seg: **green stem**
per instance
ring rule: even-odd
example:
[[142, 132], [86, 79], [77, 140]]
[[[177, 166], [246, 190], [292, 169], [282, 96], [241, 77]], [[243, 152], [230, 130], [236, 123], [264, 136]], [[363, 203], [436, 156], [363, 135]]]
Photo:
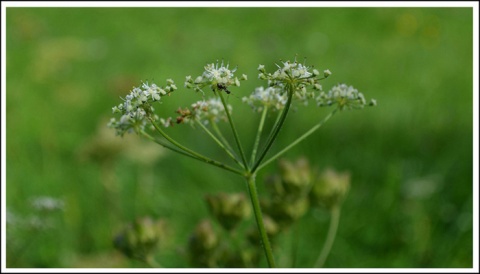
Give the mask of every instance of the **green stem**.
[[267, 142], [264, 149], [251, 170], [251, 173], [255, 173], [260, 164], [275, 140], [286, 118], [289, 109], [291, 104], [294, 91], [294, 87], [293, 84], [289, 84], [288, 87], [287, 91], [288, 93], [288, 97], [287, 102], [284, 109], [283, 110], [279, 120], [275, 125], [272, 131], [271, 136]]
[[195, 120], [200, 127], [219, 145], [227, 154], [230, 158], [234, 160], [237, 164], [243, 168], [244, 168], [243, 166], [238, 160], [225, 146], [221, 141], [217, 139], [213, 133], [198, 120]]
[[268, 264], [270, 268], [275, 268], [275, 262], [273, 256], [272, 250], [268, 238], [264, 224], [258, 196], [256, 188], [255, 179], [255, 174], [253, 174], [246, 178], [250, 196], [252, 203], [253, 208], [256, 221], [258, 228], [262, 241], [263, 248], [267, 259]]
[[214, 119], [210, 119], [210, 124], [211, 122], [212, 127], [217, 135], [218, 137], [229, 150], [235, 155], [234, 150], [232, 148], [230, 144], [224, 136], [217, 125], [218, 124], [214, 122]]
[[229, 111], [223, 95], [222, 91], [218, 91], [218, 93], [220, 97], [226, 113], [230, 125], [239, 151], [242, 159], [243, 164], [245, 168], [245, 169], [249, 167], [248, 166], [244, 152], [240, 143], [240, 141], [235, 127]]
[[142, 131], [141, 134], [148, 139], [162, 146], [163, 147], [188, 157], [195, 159], [200, 160], [199, 158], [183, 151], [178, 149], [174, 147], [172, 147], [158, 140], [144, 131]]
[[279, 120], [280, 122], [280, 117], [282, 117], [283, 111], [279, 111], [277, 117], [276, 119], [275, 117], [275, 123], [273, 123], [273, 125], [272, 130], [271, 130], [269, 135], [268, 136], [267, 141], [265, 143], [271, 142], [269, 141], [271, 140], [273, 136], [273, 132], [276, 127], [277, 127], [278, 123]]
[[317, 124], [289, 145], [273, 156], [258, 167], [257, 170], [258, 170], [264, 167], [276, 159], [284, 153], [302, 141], [309, 136], [319, 128], [327, 121], [336, 113], [337, 109], [335, 109]]
[[327, 238], [320, 254], [315, 264], [315, 268], [322, 268], [329, 254], [335, 238], [338, 227], [340, 216], [340, 206], [334, 206], [331, 210], [331, 217]]
[[266, 115], [268, 111], [268, 107], [266, 105], [263, 110], [256, 136], [252, 152], [252, 153], [250, 162], [252, 166], [255, 160], [256, 154], [263, 129], [266, 116]]
[[231, 167], [219, 162], [202, 155], [191, 150], [183, 146], [174, 140], [170, 137], [152, 120], [151, 121], [151, 122], [158, 132], [166, 139], [171, 143], [184, 151], [182, 152], [181, 152], [177, 149], [173, 149], [158, 142], [155, 142], [163, 146], [172, 150], [191, 157], [201, 161], [221, 168], [232, 172], [240, 175], [244, 176], [244, 172], [240, 170]]

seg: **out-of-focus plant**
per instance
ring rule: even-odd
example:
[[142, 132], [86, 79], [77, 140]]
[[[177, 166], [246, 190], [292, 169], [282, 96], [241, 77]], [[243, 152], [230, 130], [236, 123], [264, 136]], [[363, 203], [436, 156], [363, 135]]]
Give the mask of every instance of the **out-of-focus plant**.
[[[109, 124], [121, 137], [126, 133], [136, 133], [166, 148], [183, 155], [239, 175], [246, 181], [263, 249], [269, 266], [276, 266], [264, 221], [256, 186], [256, 177], [259, 170], [278, 158], [294, 146], [309, 136], [318, 129], [337, 112], [347, 109], [358, 109], [368, 105], [377, 105], [373, 99], [368, 103], [361, 92], [351, 86], [340, 84], [333, 87], [327, 92], [323, 92], [320, 81], [329, 77], [332, 73], [328, 69], [321, 72], [311, 66], [295, 61], [282, 61], [274, 72], [268, 72], [263, 64], [258, 66], [258, 78], [267, 82], [267, 87], [257, 87], [251, 95], [243, 97], [242, 101], [260, 114], [258, 130], [254, 136], [254, 145], [249, 156], [245, 151], [233, 121], [232, 106], [227, 103], [225, 97], [232, 93], [233, 87], [239, 87], [242, 81], [247, 80], [247, 75], [235, 76], [237, 68], [232, 69], [226, 63], [206, 64], [202, 75], [196, 77], [186, 76], [184, 87], [198, 92], [203, 97], [186, 108], [178, 108], [176, 117], [161, 117], [155, 112], [161, 102], [177, 92], [178, 88], [173, 79], [167, 79], [165, 86], [159, 86], [153, 83], [144, 83], [138, 87], [134, 87], [121, 104], [113, 107], [113, 113], [119, 114], [120, 118], [112, 118]], [[269, 158], [266, 157], [284, 124], [292, 104], [308, 104], [311, 100], [319, 107], [334, 106], [334, 110], [324, 118], [319, 120], [308, 130], [284, 148], [278, 151]], [[177, 124], [188, 124], [201, 129], [235, 162], [236, 167], [201, 154], [185, 146], [167, 134], [167, 128]], [[280, 208], [280, 214], [287, 214], [283, 226], [299, 217], [308, 205], [307, 198], [297, 198], [286, 208]], [[279, 113], [265, 141], [260, 145], [266, 118], [269, 111]], [[227, 122], [233, 134], [234, 146], [230, 143], [217, 125], [221, 121]], [[290, 178], [290, 185], [285, 185], [287, 193], [291, 189], [302, 192], [302, 185], [297, 185], [296, 178]], [[231, 228], [236, 217], [221, 224]], [[212, 209], [217, 206], [219, 201], [211, 200]], [[158, 136], [152, 135], [149, 130], [156, 132]], [[277, 201], [272, 201], [274, 208]], [[218, 210], [217, 214], [224, 214]]]
[[161, 265], [155, 260], [154, 255], [162, 240], [166, 239], [166, 221], [161, 219], [157, 220], [153, 220], [147, 216], [143, 218], [139, 218], [124, 227], [122, 231], [117, 234], [114, 240], [114, 246], [125, 255], [130, 258], [144, 262], [153, 267], [161, 267]]
[[[278, 244], [276, 239], [289, 232], [309, 210], [316, 208], [327, 210], [331, 215], [327, 239], [315, 263], [315, 267], [322, 267], [330, 251], [334, 241], [340, 218], [340, 208], [349, 188], [351, 175], [347, 172], [338, 172], [329, 167], [320, 172], [311, 168], [306, 158], [301, 158], [294, 162], [291, 162], [283, 159], [279, 161], [279, 171], [265, 179], [269, 195], [262, 198], [261, 203], [265, 214], [263, 219], [266, 232], [274, 247]], [[206, 203], [213, 221], [209, 219], [203, 219], [191, 234], [188, 247], [188, 258], [193, 267], [252, 267], [258, 265], [262, 255], [255, 246], [262, 240], [256, 228], [241, 226], [242, 221], [247, 220], [250, 212], [245, 195], [241, 193], [219, 193], [206, 195]], [[294, 259], [288, 262], [282, 262], [282, 267], [294, 267]], [[216, 222], [220, 226], [213, 226]]]
[[7, 220], [7, 244], [9, 244], [7, 265], [10, 267], [15, 267], [17, 266], [28, 249], [47, 233], [53, 233], [59, 228], [65, 207], [63, 199], [47, 196], [38, 196], [30, 199], [29, 202], [30, 210], [28, 214], [20, 214], [15, 212], [7, 211], [6, 222]]

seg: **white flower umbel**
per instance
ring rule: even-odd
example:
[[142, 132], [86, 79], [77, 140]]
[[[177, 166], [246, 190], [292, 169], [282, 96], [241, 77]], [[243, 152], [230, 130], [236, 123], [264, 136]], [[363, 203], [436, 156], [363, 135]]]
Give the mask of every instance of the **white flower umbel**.
[[[231, 93], [232, 86], [240, 86], [240, 81], [247, 80], [247, 75], [235, 76], [236, 68], [230, 69], [228, 63], [219, 62], [206, 65], [199, 77], [186, 76], [184, 84], [186, 88], [203, 92], [203, 100], [194, 103], [185, 108], [178, 108], [176, 118], [159, 119], [154, 113], [153, 104], [162, 101], [162, 97], [177, 89], [172, 80], [167, 80], [167, 86], [163, 88], [146, 83], [134, 89], [123, 99], [123, 103], [113, 108], [113, 112], [120, 114], [119, 121], [113, 117], [109, 125], [116, 129], [118, 136], [128, 132], [135, 132], [167, 149], [201, 162], [212, 165], [241, 176], [246, 180], [263, 249], [269, 266], [276, 266], [262, 215], [259, 198], [256, 188], [256, 178], [259, 170], [275, 160], [311, 135], [336, 113], [345, 108], [360, 108], [367, 104], [363, 95], [355, 89], [344, 84], [336, 86], [327, 93], [322, 92], [320, 81], [332, 75], [330, 70], [318, 70], [299, 62], [295, 58], [294, 62], [280, 62], [275, 71], [267, 72], [264, 65], [258, 65], [259, 78], [268, 82], [268, 86], [256, 88], [253, 93], [241, 99], [261, 115], [249, 159], [244, 150], [231, 113], [233, 108], [227, 104], [226, 95]], [[270, 151], [284, 125], [290, 109], [295, 101], [307, 104], [312, 99], [320, 106], [337, 104], [329, 114], [283, 148], [275, 153]], [[188, 123], [202, 129], [226, 154], [238, 167], [233, 167], [228, 163], [215, 160], [187, 147], [168, 135], [163, 128], [184, 123]], [[227, 121], [236, 146], [232, 146], [217, 123], [222, 120]], [[279, 111], [274, 124], [265, 121], [269, 110]], [[153, 136], [143, 130], [148, 123], [161, 136]], [[206, 99], [203, 88], [212, 89], [214, 99]], [[269, 134], [264, 134], [263, 129], [269, 127]], [[377, 104], [373, 99], [370, 104]]]
[[208, 64], [203, 68], [205, 69], [202, 75], [197, 77], [194, 80], [191, 76], [187, 76], [185, 82], [184, 86], [188, 88], [192, 88], [196, 91], [202, 91], [203, 87], [210, 86], [213, 91], [224, 91], [227, 93], [231, 93], [228, 89], [229, 86], [240, 86], [240, 80], [246, 80], [247, 76], [244, 74], [239, 78], [235, 77], [234, 73], [236, 72], [237, 68], [229, 69], [229, 64], [224, 65], [223, 60], [219, 65], [218, 60], [216, 64]]
[[145, 129], [145, 125], [148, 123], [147, 118], [151, 118], [158, 121], [158, 117], [153, 115], [154, 109], [152, 104], [161, 100], [162, 97], [167, 95], [176, 90], [177, 88], [173, 80], [167, 78], [167, 84], [163, 89], [155, 84], [143, 83], [141, 87], [134, 87], [130, 93], [123, 100], [124, 102], [112, 108], [113, 113], [119, 113], [122, 115], [119, 120], [112, 118], [109, 123], [108, 126], [116, 129], [117, 135], [123, 136], [126, 132], [130, 133], [135, 132], [139, 133]]
[[300, 63], [295, 60], [294, 62], [287, 61], [281, 63], [282, 65], [275, 64], [278, 69], [273, 73], [266, 73], [264, 65], [259, 65], [258, 69], [260, 73], [259, 74], [259, 78], [268, 80], [268, 85], [283, 88], [286, 84], [291, 83], [295, 84], [297, 91], [305, 87], [312, 86], [315, 90], [319, 87], [315, 85], [318, 81], [328, 77], [332, 73], [328, 70], [329, 73], [324, 73], [324, 77], [321, 79], [316, 78], [320, 74], [318, 70]]
[[[196, 119], [200, 120], [203, 123], [207, 125], [209, 121], [218, 122], [221, 120], [227, 121], [227, 117], [224, 106], [219, 98], [211, 98], [206, 101], [199, 101], [191, 105], [195, 112]], [[227, 104], [228, 111], [232, 114], [232, 106]]]
[[[189, 123], [193, 126], [196, 121], [198, 121], [205, 125], [209, 124], [211, 122], [216, 123], [220, 121], [220, 120], [227, 121], [227, 117], [226, 112], [224, 106], [218, 97], [216, 98], [212, 98], [205, 100], [198, 101], [192, 104], [190, 108], [184, 108], [186, 109], [179, 108], [176, 112], [180, 115], [176, 117], [176, 123], [178, 124]], [[173, 126], [173, 119], [170, 117], [166, 119], [160, 119], [161, 124], [165, 127]], [[232, 105], [227, 105], [228, 110], [231, 114], [232, 110]]]
[[[315, 94], [314, 90], [321, 90], [322, 88], [318, 81], [327, 78], [331, 73], [327, 69], [328, 73], [324, 73], [324, 78], [318, 78], [319, 74], [319, 71], [296, 61], [293, 62], [288, 61], [280, 63], [283, 65], [276, 65], [278, 69], [272, 73], [267, 73], [264, 65], [259, 65], [258, 69], [260, 73], [259, 74], [260, 79], [268, 80], [268, 86], [276, 89], [270, 90], [269, 91], [274, 93], [276, 98], [287, 98], [287, 86], [293, 86], [293, 99], [301, 101], [306, 105], [310, 99], [315, 99]], [[244, 99], [246, 103], [250, 100]], [[308, 90], [311, 86], [313, 90]], [[255, 96], [251, 96], [253, 100]]]
[[[338, 84], [331, 89], [328, 93], [321, 92], [319, 96], [316, 99], [318, 106], [330, 106], [336, 104], [339, 110], [348, 109], [357, 109], [362, 108], [367, 104], [363, 94], [356, 89], [352, 86], [348, 86], [345, 84]], [[376, 102], [373, 98], [368, 105], [375, 106]]]
[[266, 107], [271, 110], [281, 110], [284, 108], [287, 101], [287, 97], [285, 92], [281, 92], [283, 90], [275, 87], [270, 87], [266, 88], [262, 87], [257, 87], [253, 93], [250, 96], [242, 98], [242, 101], [246, 103], [252, 107], [254, 111], [261, 112], [265, 106]]

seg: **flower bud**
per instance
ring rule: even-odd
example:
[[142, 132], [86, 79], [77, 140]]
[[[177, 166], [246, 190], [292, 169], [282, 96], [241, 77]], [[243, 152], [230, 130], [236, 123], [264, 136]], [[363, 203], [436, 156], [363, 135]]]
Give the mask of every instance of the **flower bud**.
[[271, 201], [262, 201], [262, 206], [267, 214], [271, 216], [280, 227], [283, 228], [287, 227], [306, 213], [309, 207], [309, 200], [305, 197], [299, 197], [296, 199], [289, 200], [283, 199], [275, 199]]
[[204, 220], [196, 226], [195, 230], [191, 236], [189, 242], [191, 247], [195, 247], [197, 249], [206, 250], [210, 250], [214, 248], [218, 243], [218, 239], [209, 220]]
[[[280, 228], [278, 224], [268, 215], [264, 214], [263, 219], [264, 226], [268, 237], [272, 240], [272, 238], [280, 232]], [[258, 245], [261, 242], [261, 238], [259, 234], [258, 229], [256, 226], [250, 228], [247, 232], [247, 237], [250, 243], [254, 245]]]
[[215, 250], [218, 246], [219, 240], [209, 220], [205, 219], [200, 222], [196, 227], [189, 239], [188, 248], [189, 253], [191, 262], [196, 266], [203, 267], [209, 267], [214, 259], [215, 260], [214, 256]]
[[263, 73], [259, 73], [258, 78], [262, 80], [268, 79], [267, 78], [267, 76]]
[[203, 80], [202, 76], [199, 76], [195, 79], [194, 83], [197, 84], [201, 83]]
[[145, 217], [134, 221], [133, 223], [127, 225], [114, 239], [114, 246], [128, 257], [139, 259], [145, 259], [154, 252], [162, 238], [164, 238], [165, 232], [165, 221], [161, 220], [153, 221], [150, 217]]
[[267, 181], [267, 186], [269, 186], [271, 191], [274, 196], [297, 196], [301, 195], [307, 191], [311, 182], [311, 174], [310, 167], [308, 162], [305, 158], [301, 158], [294, 162], [290, 162], [283, 159], [279, 161], [280, 175], [280, 180], [277, 178], [272, 180]]
[[251, 212], [251, 207], [245, 195], [242, 193], [234, 194], [220, 193], [215, 195], [207, 195], [205, 198], [211, 213], [219, 222], [225, 230], [231, 230], [240, 222], [244, 219], [248, 218]]
[[339, 173], [330, 168], [328, 168], [314, 181], [311, 193], [312, 202], [330, 209], [335, 206], [339, 206], [343, 201], [350, 187], [350, 176], [349, 172], [345, 172]]
[[330, 70], [328, 69], [326, 70], [324, 70], [324, 77], [327, 78], [332, 74]]

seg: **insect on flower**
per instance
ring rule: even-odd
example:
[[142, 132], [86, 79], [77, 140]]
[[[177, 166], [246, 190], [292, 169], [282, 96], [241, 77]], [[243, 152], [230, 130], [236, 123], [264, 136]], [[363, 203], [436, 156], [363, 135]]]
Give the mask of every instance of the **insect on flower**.
[[228, 89], [226, 85], [222, 83], [218, 83], [217, 86], [218, 89], [221, 90], [225, 91], [228, 95], [229, 94], [231, 93]]

